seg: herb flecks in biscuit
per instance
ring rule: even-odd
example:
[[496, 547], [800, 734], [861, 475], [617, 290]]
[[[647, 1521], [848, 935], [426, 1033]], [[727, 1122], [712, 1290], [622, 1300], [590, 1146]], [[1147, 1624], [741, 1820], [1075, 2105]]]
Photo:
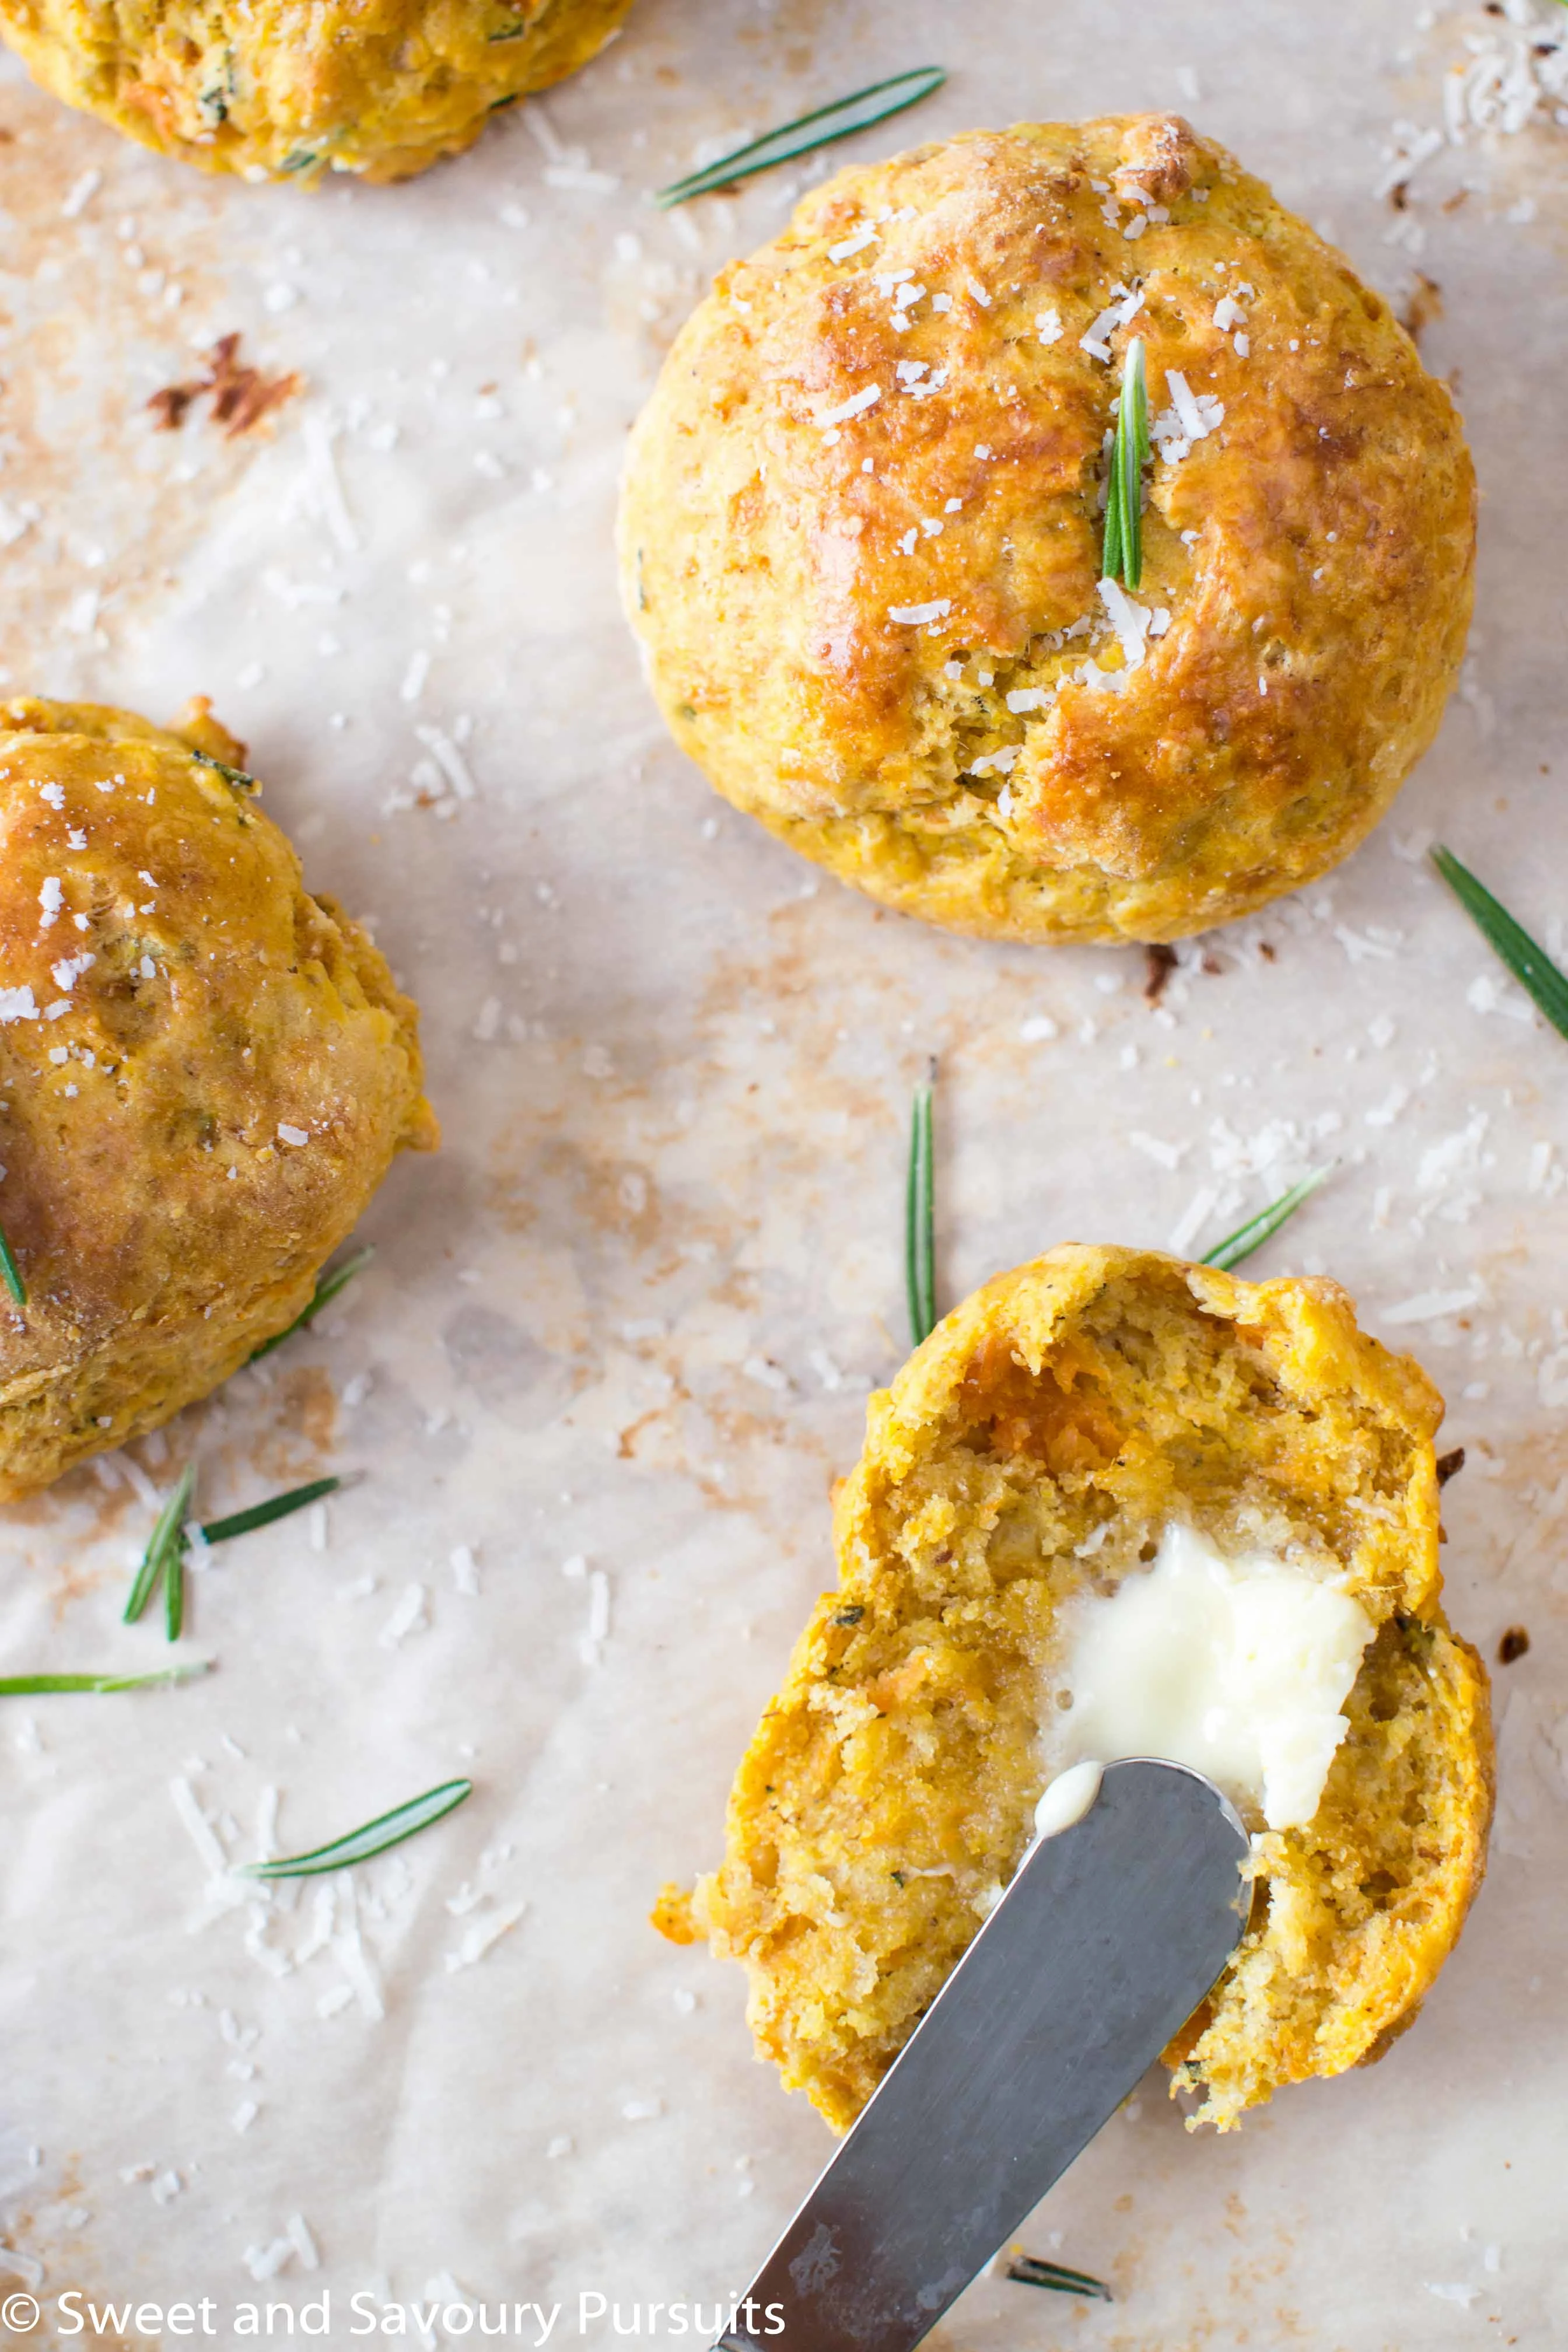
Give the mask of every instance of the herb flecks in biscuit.
[[[1387, 307], [1336, 253], [1223, 151], [1174, 117], [1152, 116], [976, 133], [842, 174], [806, 198], [777, 241], [721, 274], [673, 346], [631, 446], [620, 526], [626, 605], [669, 728], [721, 793], [804, 853], [889, 905], [960, 930], [1019, 940], [1168, 940], [1243, 914], [1331, 867], [1368, 834], [1433, 736], [1460, 662], [1472, 600], [1475, 479], [1453, 404]], [[1142, 344], [1151, 446], [1145, 465], [1135, 416], [1118, 445], [1116, 405], [1130, 345]]]
[[353, 1229], [398, 1149], [432, 1147], [437, 1126], [424, 1094], [416, 1013], [368, 937], [331, 900], [307, 892], [294, 849], [259, 807], [242, 750], [197, 702], [171, 731], [118, 709], [22, 698], [0, 705], [0, 1221], [25, 1281], [25, 1305], [0, 1298], [0, 1501], [34, 1492], [81, 1459], [153, 1428], [218, 1384], [311, 1305], [321, 1267]]
[[630, 0], [326, 0], [307, 10], [295, 0], [222, 0], [198, 7], [184, 0], [153, 9], [125, 9], [100, 0], [0, 0], [0, 30], [43, 87], [146, 145], [206, 169], [306, 184], [332, 169], [383, 182], [405, 178], [472, 144], [495, 110], [558, 81], [594, 57], [621, 22]]
[[1215, 1990], [1167, 2053], [1178, 2087], [1201, 2094], [1200, 2118], [1226, 2128], [1283, 2084], [1374, 2059], [1410, 2021], [1455, 1941], [1483, 1868], [1493, 1769], [1486, 1675], [1475, 1653], [1449, 1631], [1439, 1602], [1437, 1479], [1432, 1444], [1442, 1403], [1416, 1365], [1361, 1333], [1344, 1292], [1324, 1279], [1247, 1282], [1154, 1254], [1066, 1246], [986, 1286], [946, 1318], [869, 1409], [865, 1454], [837, 1502], [837, 1591], [822, 1598], [734, 1782], [722, 1867], [697, 1885], [689, 1921], [666, 1893], [660, 1924], [684, 1934], [694, 1925], [746, 1967], [757, 2046], [840, 2130], [852, 2122], [1020, 1864], [1043, 1790], [1070, 1746], [1068, 1667], [1086, 1609], [1150, 1573], [1174, 1528], [1233, 1560], [1266, 1553], [1357, 1604], [1368, 1637], [1342, 1708], [1346, 1725], [1305, 1822], [1279, 1796], [1246, 1802], [1256, 1873], [1251, 1922]]

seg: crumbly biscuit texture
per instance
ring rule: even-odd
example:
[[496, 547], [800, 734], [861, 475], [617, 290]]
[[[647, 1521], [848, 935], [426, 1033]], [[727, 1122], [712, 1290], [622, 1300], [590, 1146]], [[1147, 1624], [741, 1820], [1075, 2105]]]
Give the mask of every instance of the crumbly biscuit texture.
[[1493, 1784], [1488, 1691], [1479, 1659], [1448, 1630], [1439, 1602], [1437, 1493], [1432, 1443], [1442, 1403], [1416, 1365], [1361, 1333], [1346, 1294], [1326, 1280], [1246, 1281], [1153, 1254], [1068, 1245], [990, 1284], [952, 1314], [869, 1407], [866, 1452], [837, 1503], [839, 1589], [823, 1598], [744, 1759], [732, 1791], [723, 1865], [697, 1886], [691, 1914], [719, 1951], [744, 1963], [756, 2044], [839, 2130], [850, 2125], [1018, 1867], [1043, 1784], [1042, 1721], [1071, 1696], [1062, 1687], [1063, 1605], [1137, 1575], [1173, 1518], [1199, 1528], [1223, 1549], [1268, 1547], [1300, 1571], [1342, 1578], [1376, 1627], [1345, 1710], [1349, 1725], [1312, 1822], [1300, 1830], [1254, 1832], [1251, 1921], [1215, 1992], [1166, 2055], [1177, 2087], [1202, 2095], [1197, 2117], [1226, 2128], [1282, 2084], [1366, 2062], [1407, 2026], [1456, 1938], [1483, 1868]]
[[0, 1501], [42, 1487], [82, 1458], [151, 1429], [226, 1378], [308, 1304], [320, 1266], [352, 1230], [399, 1147], [431, 1148], [437, 1133], [424, 1091], [416, 1012], [370, 940], [331, 900], [307, 893], [293, 847], [259, 808], [237, 746], [198, 701], [171, 731], [114, 709], [16, 698], [0, 706], [0, 1221], [24, 1273], [26, 1306], [0, 1294]]
[[309, 7], [300, 0], [0, 0], [0, 29], [39, 82], [68, 103], [97, 115], [143, 144], [210, 170], [308, 183], [331, 168], [382, 182], [405, 178], [471, 144], [495, 110], [556, 82], [587, 61], [615, 32], [630, 0], [325, 0]]
[[[1455, 407], [1380, 296], [1223, 150], [1173, 116], [981, 131], [840, 175], [806, 198], [777, 241], [722, 274], [677, 339], [632, 441], [620, 521], [624, 594], [667, 723], [720, 791], [798, 849], [889, 905], [960, 930], [1018, 940], [1167, 940], [1243, 914], [1331, 867], [1366, 835], [1435, 732], [1461, 657], [1472, 600], [1475, 480]], [[1142, 582], [1134, 596], [1100, 591], [1101, 496], [1123, 353], [1142, 338], [1159, 450], [1149, 471]]]

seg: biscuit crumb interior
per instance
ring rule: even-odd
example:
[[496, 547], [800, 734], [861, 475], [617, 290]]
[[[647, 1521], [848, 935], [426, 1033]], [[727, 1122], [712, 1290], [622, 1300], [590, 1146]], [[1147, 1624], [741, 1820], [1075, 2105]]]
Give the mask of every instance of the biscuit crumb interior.
[[1252, 1919], [1217, 1989], [1166, 2055], [1175, 2088], [1202, 2095], [1194, 2118], [1226, 2127], [1282, 2084], [1373, 2058], [1409, 2021], [1456, 1937], [1481, 1868], [1491, 1798], [1485, 1673], [1438, 1607], [1436, 1489], [1431, 1441], [1442, 1404], [1417, 1368], [1360, 1333], [1344, 1293], [1322, 1280], [1252, 1284], [1146, 1253], [1067, 1247], [987, 1286], [949, 1318], [870, 1409], [866, 1453], [837, 1504], [838, 1591], [823, 1597], [735, 1781], [723, 1867], [698, 1885], [693, 1909], [716, 1948], [746, 1964], [757, 2044], [840, 2130], [856, 2116], [1020, 1864], [1044, 1781], [1042, 1725], [1072, 1697], [1062, 1683], [1063, 1604], [1142, 1572], [1165, 1525], [1183, 1519], [1226, 1551], [1266, 1546], [1300, 1572], [1342, 1577], [1377, 1627], [1345, 1711], [1350, 1726], [1310, 1824], [1274, 1833], [1254, 1820]]

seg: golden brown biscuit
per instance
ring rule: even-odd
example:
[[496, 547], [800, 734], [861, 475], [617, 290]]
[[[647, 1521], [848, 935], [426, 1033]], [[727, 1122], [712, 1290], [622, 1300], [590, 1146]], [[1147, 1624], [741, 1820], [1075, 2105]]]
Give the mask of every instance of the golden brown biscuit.
[[[724, 272], [677, 339], [632, 443], [620, 528], [625, 599], [668, 726], [721, 793], [795, 847], [890, 906], [960, 930], [1018, 940], [1167, 940], [1242, 914], [1332, 866], [1371, 829], [1434, 734], [1461, 656], [1472, 599], [1475, 480], [1454, 406], [1381, 298], [1228, 155], [1175, 117], [1142, 117], [976, 133], [842, 174], [805, 199], [777, 242]], [[1144, 340], [1156, 432], [1137, 610], [1110, 612], [1100, 590], [1105, 446], [1131, 338]]]
[[143, 144], [210, 170], [310, 181], [330, 167], [384, 182], [407, 177], [473, 143], [491, 112], [569, 75], [600, 49], [622, 19], [631, 0], [217, 0], [153, 5], [146, 0], [0, 0], [0, 30], [39, 82], [68, 103], [97, 115]]
[[399, 1147], [433, 1148], [437, 1130], [423, 1091], [416, 1013], [369, 939], [330, 900], [307, 894], [292, 845], [255, 804], [256, 785], [237, 766], [244, 752], [196, 702], [169, 732], [120, 709], [21, 698], [0, 707], [0, 1223], [21, 1267], [26, 1305], [0, 1293], [0, 1501], [33, 1492], [83, 1458], [153, 1428], [228, 1376], [309, 1303], [317, 1270], [353, 1227]]
[[[1246, 1281], [1152, 1253], [1067, 1245], [989, 1284], [948, 1317], [869, 1408], [866, 1452], [837, 1502], [837, 1591], [823, 1597], [735, 1780], [722, 1868], [697, 1886], [691, 1912], [718, 1951], [744, 1962], [758, 2048], [842, 2130], [857, 2115], [1021, 1862], [1044, 1780], [1042, 1724], [1062, 1699], [1060, 1612], [1077, 1595], [1114, 1591], [1176, 1521], [1237, 1550], [1266, 1535], [1341, 1575], [1376, 1628], [1344, 1711], [1350, 1725], [1308, 1827], [1257, 1832], [1253, 1919], [1215, 1993], [1166, 2055], [1177, 2087], [1204, 2092], [1200, 2117], [1224, 2128], [1280, 2085], [1373, 2059], [1410, 2021], [1456, 1938], [1483, 1870], [1492, 1793], [1492, 1754], [1485, 1669], [1442, 1615], [1433, 1437], [1442, 1402], [1417, 1366], [1360, 1332], [1346, 1294], [1326, 1280]], [[690, 1925], [669, 1888], [655, 1917], [679, 1939]]]

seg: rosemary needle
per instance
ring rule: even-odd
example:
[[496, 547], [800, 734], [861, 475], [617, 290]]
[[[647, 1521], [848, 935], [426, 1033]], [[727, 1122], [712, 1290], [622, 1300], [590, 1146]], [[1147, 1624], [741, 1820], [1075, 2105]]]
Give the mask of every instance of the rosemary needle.
[[1005, 2274], [1009, 2281], [1110, 2302], [1114, 2299], [1107, 2284], [1093, 2276], [1034, 2256], [1020, 2255], [1009, 2263]]
[[1258, 1214], [1220, 1241], [1200, 1262], [1226, 1271], [1234, 1269], [1274, 1234], [1333, 1171], [1331, 1165], [1311, 1171]]
[[166, 1639], [171, 1643], [178, 1641], [184, 1629], [185, 1589], [185, 1554], [188, 1548], [188, 1540], [182, 1522], [176, 1540], [169, 1547], [163, 1570], [163, 1584]]
[[1142, 562], [1142, 471], [1151, 455], [1144, 343], [1136, 338], [1128, 345], [1123, 366], [1121, 391], [1108, 475], [1101, 572], [1106, 580], [1121, 579], [1131, 591], [1141, 585]]
[[214, 1545], [285, 1517], [337, 1491], [343, 1482], [337, 1476], [327, 1476], [267, 1499], [226, 1517], [201, 1526], [200, 1535], [205, 1545]]
[[184, 1528], [195, 1486], [195, 1465], [188, 1463], [161, 1510], [135, 1578], [123, 1613], [123, 1622], [131, 1623], [140, 1619], [172, 1558], [177, 1559], [184, 1542]]
[[661, 208], [669, 208], [697, 195], [726, 188], [739, 180], [834, 142], [898, 113], [940, 88], [946, 77], [944, 68], [930, 67], [909, 71], [868, 87], [786, 123], [660, 189], [654, 199]]
[[367, 1244], [334, 1268], [325, 1271], [318, 1276], [312, 1298], [289, 1325], [257, 1347], [247, 1360], [252, 1364], [269, 1353], [300, 1330], [308, 1327], [314, 1318], [372, 1260], [375, 1254], [374, 1246]]
[[211, 1671], [211, 1661], [193, 1661], [155, 1672], [133, 1675], [79, 1674], [50, 1674], [0, 1677], [0, 1697], [76, 1693], [112, 1693], [182, 1683], [203, 1675]]
[[934, 1256], [934, 1179], [932, 1137], [932, 1101], [936, 1063], [932, 1058], [928, 1079], [916, 1087], [912, 1107], [906, 1198], [906, 1277], [908, 1307], [913, 1345], [919, 1347], [936, 1325]]
[[1511, 974], [1526, 991], [1543, 1015], [1560, 1034], [1568, 1036], [1568, 978], [1473, 873], [1440, 844], [1430, 852], [1434, 866]]
[[443, 1818], [464, 1801], [472, 1791], [473, 1782], [465, 1779], [445, 1782], [330, 1843], [296, 1857], [273, 1859], [237, 1865], [238, 1874], [261, 1880], [318, 1874], [367, 1861]]
[[12, 1298], [18, 1307], [26, 1306], [27, 1295], [25, 1284], [9, 1241], [2, 1229], [0, 1229], [0, 1271]]

